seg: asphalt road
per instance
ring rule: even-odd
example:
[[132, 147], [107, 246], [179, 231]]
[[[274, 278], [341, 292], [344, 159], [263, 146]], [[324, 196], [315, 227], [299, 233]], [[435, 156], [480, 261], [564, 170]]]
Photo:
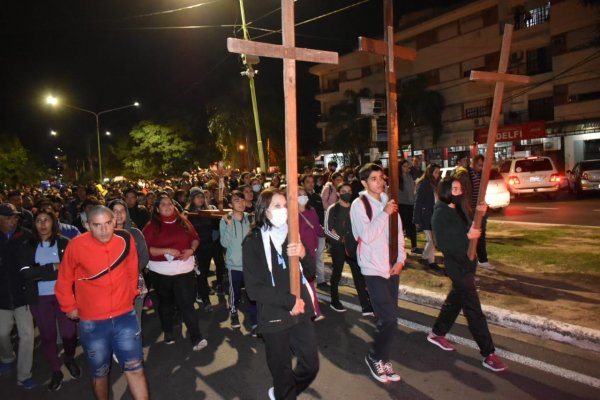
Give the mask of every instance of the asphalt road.
[[[456, 353], [443, 352], [426, 341], [424, 330], [433, 323], [437, 310], [403, 303], [399, 328], [394, 344], [393, 361], [403, 382], [384, 385], [371, 378], [363, 361], [373, 329], [373, 320], [361, 317], [358, 312], [351, 310], [343, 314], [334, 313], [322, 302], [326, 319], [316, 324], [320, 353], [321, 371], [312, 386], [300, 399], [535, 399], [600, 399], [600, 355], [569, 346], [515, 333], [500, 327], [492, 327], [496, 347], [507, 352], [509, 371], [497, 374], [483, 368], [478, 351], [468, 345], [458, 345]], [[267, 399], [267, 391], [271, 384], [270, 375], [265, 363], [264, 346], [260, 340], [249, 337], [249, 326], [244, 323], [241, 330], [230, 330], [224, 299], [212, 314], [201, 313], [201, 328], [209, 342], [208, 348], [193, 354], [189, 340], [177, 335], [175, 344], [169, 346], [163, 343], [156, 312], [145, 314], [143, 333], [146, 371], [153, 399]], [[14, 375], [0, 378], [1, 399], [50, 399], [83, 400], [92, 398], [87, 367], [79, 380], [66, 380], [60, 392], [50, 393], [45, 389], [50, 373], [40, 349], [36, 343], [34, 377], [45, 385], [29, 391], [16, 387]], [[123, 376], [114, 364], [111, 375], [113, 399], [130, 399]], [[461, 338], [471, 339], [466, 327], [459, 322], [451, 332]], [[356, 308], [356, 298], [348, 288], [344, 288], [343, 300]], [[85, 361], [78, 348], [77, 360], [84, 366]]]
[[505, 210], [498, 212], [491, 211], [490, 219], [495, 220], [519, 222], [539, 223], [562, 224], [589, 226], [600, 226], [600, 194], [589, 195], [582, 199], [578, 199], [566, 192], [561, 192], [555, 200], [548, 200], [541, 196], [524, 197], [511, 200], [511, 203]]

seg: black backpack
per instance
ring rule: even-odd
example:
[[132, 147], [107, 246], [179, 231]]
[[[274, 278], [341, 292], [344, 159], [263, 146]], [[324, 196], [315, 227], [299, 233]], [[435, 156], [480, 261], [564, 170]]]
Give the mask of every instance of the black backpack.
[[[358, 241], [354, 237], [351, 229], [344, 237], [343, 240], [345, 248], [346, 254], [350, 259], [355, 260], [357, 259], [357, 255]], [[372, 209], [369, 200], [364, 195], [358, 197], [363, 201], [364, 206], [370, 222], [372, 218]], [[360, 237], [358, 240], [360, 241]], [[352, 219], [351, 222], [352, 225]]]

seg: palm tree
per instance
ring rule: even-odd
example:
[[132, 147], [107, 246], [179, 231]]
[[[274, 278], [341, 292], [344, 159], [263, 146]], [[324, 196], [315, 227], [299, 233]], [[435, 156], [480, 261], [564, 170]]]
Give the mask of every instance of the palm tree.
[[413, 128], [420, 126], [427, 126], [431, 127], [433, 134], [433, 142], [435, 144], [443, 132], [442, 115], [445, 105], [445, 100], [441, 93], [436, 91], [427, 90], [427, 82], [424, 77], [418, 76], [418, 77], [405, 83], [400, 85], [399, 89], [398, 108], [398, 119], [399, 127], [401, 131], [411, 135], [411, 144], [413, 141]]
[[344, 163], [349, 165], [362, 164], [362, 156], [371, 146], [371, 121], [370, 117], [361, 117], [358, 112], [358, 102], [360, 98], [371, 97], [369, 89], [363, 89], [358, 93], [350, 90], [346, 91], [344, 95], [345, 100], [331, 107], [328, 116], [328, 123], [327, 130], [331, 134], [331, 138], [328, 143], [333, 152], [344, 154]]

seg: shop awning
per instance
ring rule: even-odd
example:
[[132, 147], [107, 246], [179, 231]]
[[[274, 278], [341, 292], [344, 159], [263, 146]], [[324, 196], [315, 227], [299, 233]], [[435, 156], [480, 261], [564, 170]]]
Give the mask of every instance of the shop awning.
[[[496, 142], [501, 142], [518, 141], [528, 139], [541, 138], [546, 137], [546, 125], [544, 121], [535, 121], [533, 122], [528, 122], [524, 123], [499, 126], [496, 137]], [[487, 142], [488, 128], [481, 128], [476, 130], [475, 131], [474, 140], [478, 143], [483, 144]]]

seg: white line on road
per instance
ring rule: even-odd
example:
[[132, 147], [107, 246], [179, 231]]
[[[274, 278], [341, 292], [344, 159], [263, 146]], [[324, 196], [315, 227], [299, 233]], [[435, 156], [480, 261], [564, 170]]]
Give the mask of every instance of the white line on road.
[[[500, 356], [508, 360], [564, 378], [569, 380], [587, 385], [596, 388], [600, 388], [600, 379], [583, 374], [560, 367], [541, 361], [512, 352], [505, 350], [497, 349], [496, 353]], [[431, 332], [431, 327], [419, 324], [402, 318], [398, 318], [398, 325], [403, 326], [412, 330], [425, 333]], [[472, 340], [451, 334], [445, 336], [455, 343], [460, 344], [478, 350], [477, 344]], [[357, 305], [342, 300], [342, 304], [347, 308], [357, 312], [362, 312], [361, 308]], [[319, 294], [319, 299], [330, 302], [330, 296]]]
[[558, 208], [544, 207], [525, 207], [526, 209], [541, 210], [558, 210]]

